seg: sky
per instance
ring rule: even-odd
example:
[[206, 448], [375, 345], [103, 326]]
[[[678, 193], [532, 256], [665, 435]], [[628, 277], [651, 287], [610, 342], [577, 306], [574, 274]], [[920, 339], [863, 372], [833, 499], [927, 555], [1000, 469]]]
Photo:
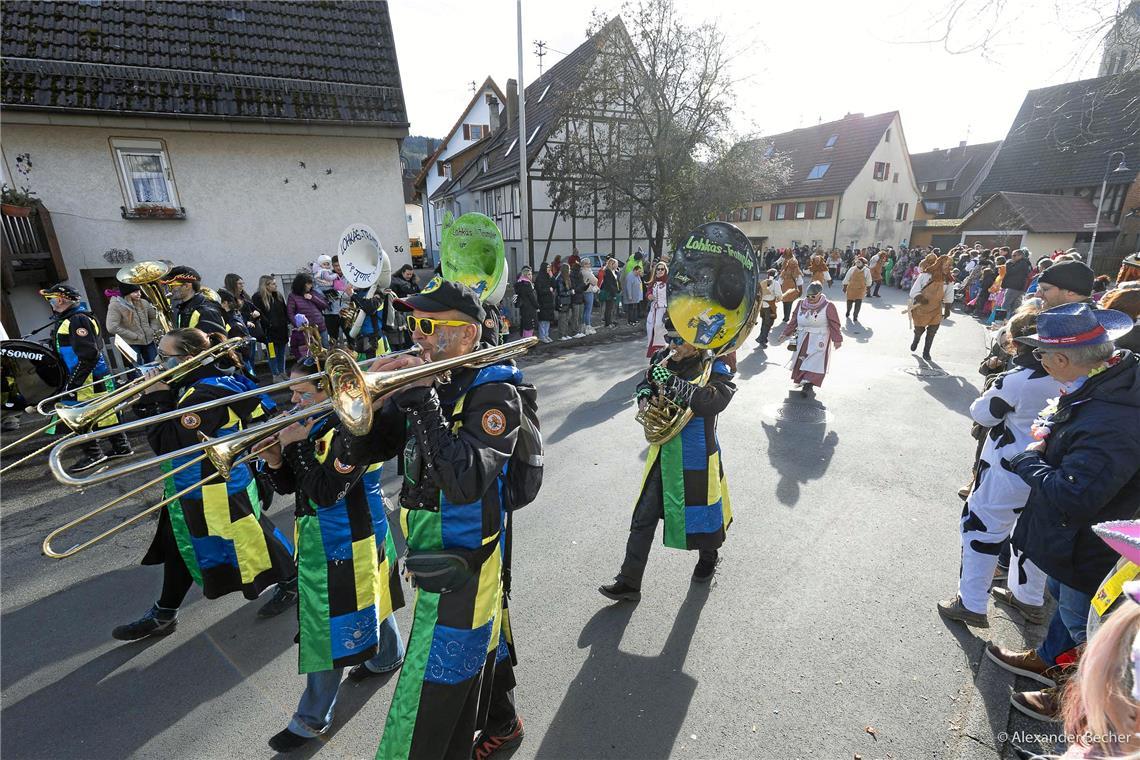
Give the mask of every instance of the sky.
[[[840, 118], [849, 113], [875, 114], [899, 109], [909, 151], [914, 153], [952, 146], [965, 139], [969, 144], [1003, 139], [1028, 90], [1096, 76], [1100, 55], [1097, 30], [1121, 0], [1022, 0], [1013, 3], [989, 0], [823, 0], [785, 5], [754, 0], [675, 0], [687, 23], [715, 22], [726, 34], [726, 47], [733, 53], [732, 76], [737, 83], [733, 127], [741, 135], [773, 134]], [[471, 82], [481, 83], [489, 74], [504, 90], [508, 78], [518, 78], [516, 1], [393, 0], [389, 3], [412, 134], [443, 138], [471, 97]], [[593, 9], [611, 16], [621, 12], [619, 0], [523, 0], [524, 78], [528, 83], [540, 75], [534, 41], [546, 41], [545, 70], [583, 42]], [[952, 23], [945, 19], [954, 8], [960, 9]], [[990, 9], [1004, 7], [997, 17]]]

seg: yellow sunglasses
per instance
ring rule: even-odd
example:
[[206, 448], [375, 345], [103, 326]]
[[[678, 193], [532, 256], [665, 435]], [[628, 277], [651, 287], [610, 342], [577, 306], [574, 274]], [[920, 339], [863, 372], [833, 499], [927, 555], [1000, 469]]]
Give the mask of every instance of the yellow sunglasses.
[[419, 318], [409, 315], [406, 317], [408, 329], [412, 331], [418, 331], [425, 336], [432, 335], [436, 325], [451, 326], [464, 326], [472, 323], [462, 321], [452, 320], [438, 320], [427, 318]]

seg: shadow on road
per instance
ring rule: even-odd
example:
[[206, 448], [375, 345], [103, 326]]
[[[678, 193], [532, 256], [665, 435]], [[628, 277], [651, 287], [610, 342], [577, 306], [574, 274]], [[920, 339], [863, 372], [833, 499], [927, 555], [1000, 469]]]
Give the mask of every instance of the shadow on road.
[[645, 370], [639, 370], [630, 376], [618, 381], [603, 394], [596, 399], [579, 405], [567, 414], [561, 425], [549, 435], [545, 442], [549, 444], [557, 443], [573, 434], [587, 429], [612, 418], [626, 406], [632, 405], [637, 382], [645, 374]]
[[[5, 709], [1, 753], [6, 758], [81, 757], [119, 758], [129, 756], [199, 706], [227, 693], [293, 646], [296, 619], [290, 613], [262, 623], [255, 619], [257, 604], [247, 604], [208, 628], [203, 634], [181, 639], [181, 631], [168, 638], [123, 644], [107, 651]], [[35, 655], [45, 638], [79, 636], [107, 642], [110, 626], [130, 618], [107, 620], [108, 626], [82, 624], [107, 618], [106, 610], [77, 618], [74, 608], [38, 630], [15, 630], [5, 621], [5, 640], [19, 640], [23, 656]], [[146, 667], [121, 669], [149, 647], [172, 648]], [[140, 593], [133, 598], [132, 616], [140, 613], [151, 595]], [[120, 597], [121, 589], [90, 595], [92, 602]], [[20, 659], [5, 657], [6, 669]], [[303, 687], [303, 680], [298, 677], [297, 695]]]
[[875, 332], [872, 328], [864, 326], [860, 323], [856, 323], [848, 320], [842, 330], [844, 335], [853, 339], [859, 343], [867, 343]]
[[581, 631], [578, 648], [590, 647], [589, 655], [564, 697], [534, 757], [555, 759], [588, 756], [594, 758], [663, 758], [671, 755], [677, 736], [686, 718], [698, 681], [684, 671], [684, 664], [704, 606], [710, 593], [709, 585], [692, 584], [676, 616], [673, 626], [659, 656], [648, 657], [621, 652], [619, 645], [637, 605], [629, 603], [610, 605], [598, 611]]
[[822, 478], [829, 467], [839, 440], [837, 433], [833, 430], [828, 430], [825, 422], [804, 422], [780, 417], [791, 417], [790, 410], [816, 409], [821, 415], [826, 414], [826, 407], [814, 399], [803, 399], [798, 392], [792, 391], [782, 405], [775, 424], [762, 421], [761, 425], [767, 439], [767, 450], [769, 461], [779, 478], [776, 490], [777, 501], [788, 506], [793, 506], [799, 501], [801, 484]]
[[772, 347], [767, 349], [756, 346], [747, 356], [738, 361], [737, 368], [737, 375], [739, 379], [746, 379], [760, 374], [776, 362], [769, 360], [781, 358]]
[[[949, 410], [966, 417], [970, 418], [969, 405], [982, 393], [979, 389], [960, 376], [949, 374], [941, 377], [929, 376], [917, 376], [922, 383], [923, 390]], [[915, 356], [915, 361], [920, 369], [946, 371], [934, 360], [928, 361], [919, 357]], [[933, 348], [937, 347], [936, 341]]]

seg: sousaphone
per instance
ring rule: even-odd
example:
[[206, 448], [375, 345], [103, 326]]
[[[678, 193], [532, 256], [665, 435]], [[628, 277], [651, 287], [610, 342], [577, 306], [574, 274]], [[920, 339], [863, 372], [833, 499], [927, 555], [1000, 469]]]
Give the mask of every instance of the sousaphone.
[[[344, 278], [353, 288], [367, 290], [367, 297], [372, 298], [378, 290], [389, 289], [392, 277], [391, 264], [374, 231], [366, 225], [356, 224], [350, 226], [339, 236], [337, 254]], [[347, 325], [346, 332], [351, 339], [357, 337], [363, 325], [365, 312], [352, 303], [341, 310], [342, 324]]]
[[440, 247], [441, 257], [441, 271], [444, 279], [466, 285], [476, 292], [484, 303], [499, 304], [506, 292], [506, 266], [504, 242], [498, 226], [492, 219], [482, 214], [471, 212], [452, 220], [448, 216], [444, 221]]

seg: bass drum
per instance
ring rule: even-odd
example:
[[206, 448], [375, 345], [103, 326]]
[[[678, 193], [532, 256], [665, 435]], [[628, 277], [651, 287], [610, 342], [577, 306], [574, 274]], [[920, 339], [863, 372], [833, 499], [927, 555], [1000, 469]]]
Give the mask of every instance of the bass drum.
[[3, 375], [5, 386], [11, 379], [27, 405], [34, 405], [45, 399], [62, 391], [68, 375], [64, 363], [55, 351], [40, 343], [24, 340], [9, 340], [0, 342], [0, 371]]

